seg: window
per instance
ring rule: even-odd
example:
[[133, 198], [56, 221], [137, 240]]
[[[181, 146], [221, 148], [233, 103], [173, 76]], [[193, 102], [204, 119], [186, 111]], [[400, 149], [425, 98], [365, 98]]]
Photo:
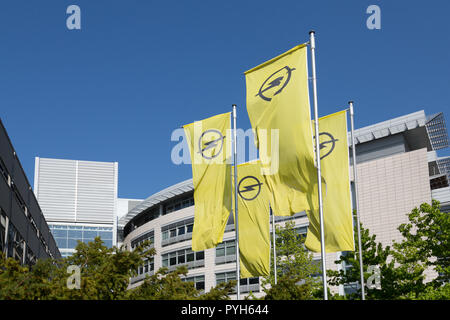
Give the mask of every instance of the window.
[[[258, 276], [253, 278], [248, 278], [240, 279], [239, 281], [241, 292], [259, 292], [259, 280]], [[217, 285], [224, 282], [228, 282], [232, 280], [236, 280], [236, 273], [235, 271], [231, 271], [229, 272], [217, 273], [216, 276], [216, 285]]]
[[9, 178], [8, 170], [6, 169], [6, 165], [4, 163], [2, 159], [0, 159], [0, 174], [4, 177], [7, 182], [8, 182]]
[[191, 262], [194, 261], [194, 251], [193, 253], [190, 249], [187, 254], [187, 262]]
[[217, 245], [216, 250], [216, 264], [222, 264], [236, 261], [236, 251], [235, 240], [228, 240], [230, 241], [225, 241]]
[[167, 214], [174, 211], [180, 210], [187, 207], [192, 206], [194, 205], [194, 201], [192, 192], [190, 194], [184, 197], [167, 201], [163, 206], [163, 215]]
[[147, 250], [152, 247], [154, 246], [154, 232], [152, 229], [152, 231], [145, 233], [138, 237], [133, 239], [131, 242], [131, 249], [135, 249], [137, 246], [141, 245], [146, 241], [148, 241], [150, 243], [148, 247], [144, 248]]
[[236, 252], [236, 248], [234, 242], [235, 241], [229, 241], [232, 243], [228, 244], [227, 243], [226, 250], [226, 255], [234, 255]]
[[199, 275], [201, 276], [194, 276], [188, 277], [183, 279], [183, 281], [188, 282], [194, 282], [194, 285], [197, 290], [201, 290], [200, 291], [205, 289], [205, 279], [204, 275]]
[[15, 199], [17, 203], [26, 215], [27, 209], [25, 203], [18, 190], [14, 183], [11, 186], [11, 188], [15, 197]]
[[204, 251], [194, 252], [190, 249], [183, 249], [172, 252], [168, 253], [162, 255], [162, 261], [163, 267], [173, 267], [185, 264], [187, 263], [188, 268], [195, 268], [204, 266]]
[[216, 274], [216, 285], [220, 284], [221, 283], [228, 282], [232, 280], [236, 280], [236, 274], [233, 270], [232, 272], [228, 272], [220, 273]]
[[173, 243], [184, 241], [188, 239], [192, 236], [193, 222], [194, 218], [190, 218], [181, 221], [172, 223], [161, 227], [162, 239], [162, 247]]
[[185, 263], [185, 258], [186, 258], [185, 254], [185, 250], [181, 250], [179, 251], [178, 252], [178, 264], [182, 264]]
[[145, 260], [143, 265], [139, 267], [137, 271], [138, 275], [146, 274], [151, 273], [154, 271], [154, 258], [150, 258]]
[[78, 240], [87, 243], [93, 241], [96, 237], [100, 237], [103, 242], [105, 246], [111, 248], [113, 244], [113, 228], [109, 227], [94, 227], [75, 225], [57, 225], [49, 225], [49, 228], [56, 242], [59, 249], [75, 249]]
[[220, 257], [225, 256], [225, 243], [219, 243], [221, 244], [217, 245], [216, 250], [216, 257]]
[[6, 215], [3, 210], [0, 209], [0, 250], [1, 252], [4, 251], [5, 247], [6, 227]]
[[169, 265], [172, 266], [177, 265], [177, 254], [175, 253], [170, 253], [169, 256]]

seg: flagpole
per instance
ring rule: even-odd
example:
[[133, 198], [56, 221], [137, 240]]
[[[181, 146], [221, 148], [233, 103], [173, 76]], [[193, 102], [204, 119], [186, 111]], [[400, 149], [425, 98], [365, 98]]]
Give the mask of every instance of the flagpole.
[[272, 229], [273, 247], [273, 256], [274, 274], [274, 283], [277, 284], [277, 268], [276, 251], [276, 246], [275, 235], [276, 237], [275, 228], [275, 221], [274, 214], [271, 207], [270, 208], [270, 213], [272, 216]]
[[357, 185], [357, 180], [356, 155], [354, 133], [354, 118], [353, 101], [349, 101], [350, 116], [351, 128], [352, 152], [353, 166], [353, 176], [355, 195], [355, 203], [357, 222], [358, 246], [359, 254], [360, 272], [361, 292], [362, 296], [362, 300], [365, 300], [364, 271], [363, 267], [362, 252], [361, 236], [360, 227], [360, 220], [359, 207], [358, 203], [359, 201]]
[[235, 231], [236, 253], [236, 267], [237, 289], [237, 300], [241, 299], [240, 298], [240, 263], [239, 242], [239, 238], [238, 215], [238, 197], [237, 166], [237, 142], [236, 109], [236, 105], [234, 104], [232, 105], [233, 111], [233, 141], [234, 141], [233, 145], [234, 151], [233, 149], [234, 157], [234, 190], [235, 202], [234, 200], [235, 206], [234, 210], [235, 212]]
[[315, 128], [316, 155], [317, 169], [319, 210], [320, 222], [321, 251], [322, 269], [322, 275], [324, 294], [324, 300], [328, 300], [327, 284], [326, 267], [326, 259], [325, 257], [326, 253], [325, 249], [324, 230], [323, 205], [322, 195], [321, 172], [320, 156], [319, 137], [318, 105], [317, 98], [316, 68], [315, 61], [315, 31], [310, 31], [310, 44], [311, 54], [312, 76], [313, 94], [314, 114], [315, 122], [314, 120]]

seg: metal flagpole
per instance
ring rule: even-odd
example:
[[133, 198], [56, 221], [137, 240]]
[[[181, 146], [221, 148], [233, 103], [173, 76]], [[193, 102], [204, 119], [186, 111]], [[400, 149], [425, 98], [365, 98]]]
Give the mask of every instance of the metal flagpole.
[[351, 131], [352, 149], [353, 169], [355, 197], [355, 205], [357, 221], [358, 246], [359, 253], [360, 273], [362, 300], [365, 300], [365, 289], [364, 282], [365, 284], [364, 276], [362, 254], [361, 234], [360, 229], [360, 219], [359, 208], [358, 201], [359, 203], [357, 184], [357, 180], [356, 155], [354, 133], [354, 120], [353, 101], [350, 101], [349, 104], [350, 113]]
[[276, 246], [275, 235], [276, 237], [275, 228], [275, 223], [274, 214], [271, 207], [270, 208], [270, 213], [272, 216], [272, 224], [273, 250], [273, 256], [274, 274], [274, 281], [276, 285], [277, 283], [277, 269], [276, 250]]
[[324, 294], [324, 300], [328, 300], [327, 285], [325, 249], [324, 232], [323, 204], [322, 195], [321, 172], [320, 156], [319, 137], [318, 105], [317, 100], [316, 68], [315, 61], [315, 31], [310, 31], [311, 64], [312, 66], [312, 76], [313, 94], [315, 134], [316, 150], [316, 155], [317, 169], [319, 210], [320, 222], [321, 251], [322, 269], [322, 275]]
[[234, 157], [234, 183], [235, 209], [234, 207], [235, 213], [235, 231], [236, 253], [236, 267], [237, 289], [237, 300], [241, 299], [240, 298], [240, 263], [239, 242], [239, 238], [238, 215], [238, 193], [237, 170], [237, 138], [236, 115], [236, 106], [237, 105], [233, 104], [233, 141], [234, 141], [233, 145], [234, 151], [233, 149]]

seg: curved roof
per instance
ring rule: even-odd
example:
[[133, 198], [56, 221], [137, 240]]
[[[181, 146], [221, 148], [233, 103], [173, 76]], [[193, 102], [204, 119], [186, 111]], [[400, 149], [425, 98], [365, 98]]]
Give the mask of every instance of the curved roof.
[[123, 227], [138, 214], [145, 210], [166, 200], [178, 195], [194, 190], [193, 186], [192, 179], [189, 179], [164, 189], [152, 195], [141, 202], [128, 212], [126, 215], [119, 219], [118, 226]]

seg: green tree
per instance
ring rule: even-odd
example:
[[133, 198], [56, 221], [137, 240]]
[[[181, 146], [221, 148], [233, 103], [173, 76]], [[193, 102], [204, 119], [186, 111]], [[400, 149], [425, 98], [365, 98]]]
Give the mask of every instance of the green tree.
[[[450, 282], [450, 214], [440, 211], [440, 205], [438, 201], [433, 200], [431, 205], [427, 203], [423, 203], [419, 208], [415, 208], [408, 215], [409, 223], [401, 224], [398, 229], [403, 237], [403, 241], [399, 243], [394, 243], [394, 247], [397, 252], [401, 254], [406, 252], [411, 254], [416, 263], [419, 263], [434, 270], [438, 275], [431, 283], [436, 289], [444, 283]], [[396, 259], [400, 262], [402, 257], [396, 256]]]
[[[384, 248], [381, 243], [376, 243], [376, 235], [370, 235], [369, 230], [360, 225], [364, 279], [366, 280], [372, 275], [368, 271], [368, 267], [371, 265], [379, 267], [381, 276], [380, 280], [381, 286], [381, 291], [377, 289], [370, 289], [366, 287], [366, 299], [377, 299], [382, 297], [390, 300], [396, 296], [395, 289], [392, 287], [393, 267], [394, 262], [388, 260], [390, 252], [390, 246]], [[355, 236], [355, 252], [344, 252], [339, 259], [335, 261], [335, 264], [340, 264], [345, 267], [340, 270], [327, 270], [328, 284], [332, 286], [347, 285], [352, 287], [354, 292], [347, 295], [347, 299], [358, 299], [361, 297], [360, 278], [359, 247], [358, 237]], [[357, 232], [356, 225], [354, 231]]]
[[[398, 228], [402, 236], [402, 240], [384, 248], [380, 243], [376, 243], [376, 235], [369, 235], [369, 231], [361, 226], [361, 236], [363, 256], [364, 276], [366, 283], [371, 274], [367, 272], [368, 266], [375, 265], [380, 268], [380, 275], [381, 289], [366, 288], [366, 299], [450, 299], [448, 284], [449, 280], [450, 243], [449, 245], [450, 224], [449, 215], [440, 211], [439, 202], [433, 201], [431, 205], [424, 203], [411, 211], [408, 215], [409, 223], [401, 224]], [[326, 272], [330, 275], [329, 285], [341, 285], [359, 283], [360, 279], [358, 252], [358, 243], [356, 243], [356, 251], [353, 253], [347, 252], [335, 263], [341, 263], [349, 267], [339, 271], [330, 270]], [[433, 279], [426, 279], [426, 271], [434, 269], [438, 275]], [[355, 294], [351, 294], [348, 298], [359, 299], [362, 293], [359, 288]]]
[[[79, 242], [73, 255], [64, 259], [54, 260], [50, 259], [40, 260], [32, 267], [21, 266], [19, 262], [11, 258], [6, 258], [1, 252], [0, 259], [0, 299], [46, 300], [51, 299], [101, 300], [144, 299], [148, 300], [161, 299], [227, 299], [233, 288], [233, 283], [222, 284], [212, 289], [207, 293], [202, 293], [196, 290], [192, 282], [183, 282], [181, 278], [187, 274], [187, 267], [182, 267], [173, 272], [169, 272], [164, 268], [158, 271], [154, 276], [147, 278], [141, 287], [129, 290], [129, 279], [136, 275], [138, 269], [144, 261], [155, 254], [155, 250], [148, 248], [149, 243], [145, 242], [132, 251], [117, 247], [109, 248], [104, 245], [100, 238], [96, 238], [93, 242], [85, 243]], [[67, 271], [69, 266], [78, 266], [80, 270], [80, 289], [68, 289], [67, 282], [70, 275]]]
[[304, 237], [297, 233], [294, 222], [288, 221], [284, 227], [276, 226], [276, 251], [277, 255], [276, 259], [277, 267], [277, 284], [275, 284], [275, 276], [274, 272], [273, 259], [271, 259], [271, 271], [270, 275], [262, 280], [262, 285], [265, 295], [264, 299], [271, 300], [298, 300], [313, 299], [313, 293], [320, 285], [320, 281], [316, 276], [319, 271], [319, 267], [317, 263], [313, 262], [313, 257], [312, 253], [308, 251], [304, 245]]

